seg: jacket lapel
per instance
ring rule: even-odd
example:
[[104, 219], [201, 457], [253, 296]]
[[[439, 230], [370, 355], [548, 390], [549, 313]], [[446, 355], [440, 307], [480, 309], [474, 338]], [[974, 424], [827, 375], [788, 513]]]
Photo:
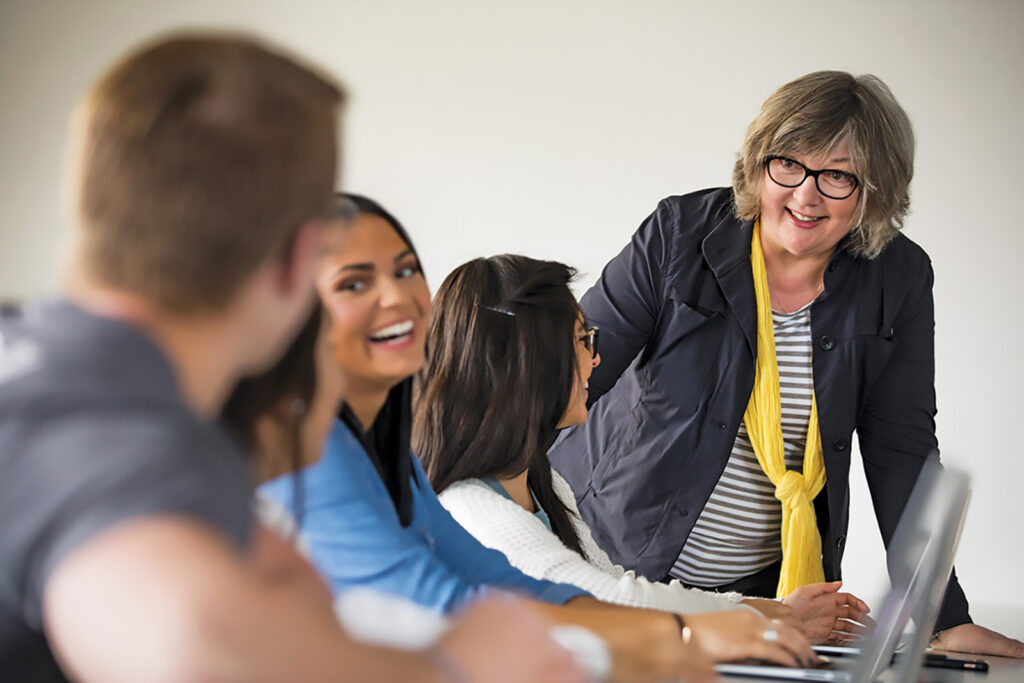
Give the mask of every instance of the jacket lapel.
[[702, 242], [702, 253], [739, 323], [752, 355], [756, 357], [756, 336], [757, 322], [756, 305], [750, 261], [750, 243], [754, 221], [740, 221], [730, 212], [712, 230]]

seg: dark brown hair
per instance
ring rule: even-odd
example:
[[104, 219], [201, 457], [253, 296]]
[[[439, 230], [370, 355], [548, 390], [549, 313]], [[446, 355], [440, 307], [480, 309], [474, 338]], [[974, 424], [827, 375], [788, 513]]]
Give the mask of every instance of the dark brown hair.
[[[301, 436], [302, 423], [315, 395], [317, 378], [316, 349], [323, 316], [321, 306], [317, 305], [291, 344], [274, 366], [259, 375], [242, 380], [231, 393], [221, 412], [222, 421], [252, 454], [272, 461], [254, 461], [252, 469], [258, 480], [263, 480], [285, 473], [298, 471], [304, 464]], [[257, 444], [256, 425], [259, 419], [280, 409], [285, 401], [290, 409], [282, 414], [288, 415], [289, 423], [285, 426], [289, 430], [290, 452], [283, 454], [264, 454]]]
[[89, 92], [76, 113], [77, 139], [74, 186], [79, 232], [78, 261], [85, 274], [103, 284], [138, 294], [172, 311], [185, 312], [221, 309], [260, 265], [277, 254], [286, 254], [300, 227], [326, 210], [335, 181], [338, 113], [343, 97], [338, 86], [292, 59], [247, 37], [188, 35], [149, 44], [113, 67]]
[[554, 492], [547, 451], [554, 440], [578, 379], [575, 327], [580, 311], [568, 285], [576, 272], [564, 264], [514, 255], [504, 255], [470, 261], [452, 271], [435, 295], [427, 340], [426, 363], [417, 378], [417, 396], [412, 442], [437, 493], [458, 481], [471, 478], [512, 477], [528, 469], [528, 486], [548, 515], [554, 532], [565, 545], [584, 556], [568, 510]]

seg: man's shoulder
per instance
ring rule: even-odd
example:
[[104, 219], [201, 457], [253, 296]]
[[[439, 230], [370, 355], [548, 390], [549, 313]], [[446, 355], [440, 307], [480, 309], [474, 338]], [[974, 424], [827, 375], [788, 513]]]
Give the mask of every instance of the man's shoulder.
[[25, 467], [43, 467], [60, 462], [67, 471], [88, 470], [117, 462], [121, 466], [141, 468], [162, 460], [201, 463], [209, 453], [227, 454], [227, 460], [238, 460], [240, 447], [221, 426], [194, 413], [181, 397], [170, 365], [154, 345], [136, 332], [111, 323], [92, 330], [69, 329], [64, 337], [59, 334], [61, 327], [46, 319], [39, 321], [28, 320], [2, 329], [4, 346], [0, 351], [0, 461], [17, 460]]
[[204, 461], [209, 454], [227, 455], [233, 460], [243, 455], [241, 445], [220, 424], [198, 417], [186, 407], [160, 403], [119, 402], [112, 399], [77, 404], [70, 401], [56, 402], [47, 409], [40, 405], [0, 419], [0, 443], [16, 444], [20, 450], [41, 451], [57, 451], [74, 455], [73, 460], [86, 464], [89, 454], [102, 454], [109, 459], [124, 457], [132, 458], [139, 466], [161, 459], [169, 459], [179, 462]]
[[[0, 489], [11, 504], [20, 499], [19, 505], [42, 509], [84, 512], [93, 508], [118, 509], [118, 514], [165, 510], [228, 510], [232, 519], [245, 512], [248, 496], [247, 456], [239, 443], [218, 425], [195, 416], [186, 409], [175, 410], [166, 406], [86, 403], [75, 405], [68, 404], [0, 417], [0, 467], [5, 473]], [[46, 504], [34, 497], [43, 495]]]
[[24, 413], [33, 409], [51, 410], [66, 405], [103, 405], [162, 404], [172, 407], [181, 403], [174, 373], [168, 360], [155, 344], [139, 329], [123, 321], [93, 315], [65, 301], [53, 301], [28, 306], [19, 312], [5, 311], [0, 318], [0, 404], [6, 412]]

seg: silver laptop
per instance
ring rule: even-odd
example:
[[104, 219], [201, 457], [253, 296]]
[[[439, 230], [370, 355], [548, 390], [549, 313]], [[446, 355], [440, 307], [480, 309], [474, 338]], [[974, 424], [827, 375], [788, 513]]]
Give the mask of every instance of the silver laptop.
[[969, 478], [965, 473], [940, 467], [936, 452], [927, 458], [895, 532], [887, 554], [892, 587], [876, 616], [877, 625], [871, 635], [861, 643], [859, 656], [835, 658], [826, 668], [803, 669], [764, 664], [722, 664], [715, 667], [719, 673], [730, 676], [851, 683], [870, 683], [889, 667], [901, 636], [912, 619], [914, 629], [895, 661], [893, 681], [916, 680], [941, 604], [952, 568], [969, 500]]

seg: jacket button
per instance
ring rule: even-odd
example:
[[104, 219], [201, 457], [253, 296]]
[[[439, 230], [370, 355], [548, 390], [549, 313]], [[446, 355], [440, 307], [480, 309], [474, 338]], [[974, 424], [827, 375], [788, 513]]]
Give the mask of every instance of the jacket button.
[[822, 350], [826, 351], [830, 351], [834, 348], [835, 344], [834, 340], [830, 336], [824, 335], [819, 340], [819, 346]]
[[838, 265], [836, 261], [834, 261], [829, 264], [828, 268], [828, 272], [834, 272], [836, 269]]
[[727, 425], [724, 423], [719, 422], [718, 424], [717, 422], [717, 427], [720, 429], [726, 429]]
[[681, 515], [684, 517], [687, 517], [688, 515], [688, 510], [685, 510], [685, 509], [681, 511]]
[[832, 444], [834, 450], [839, 451], [845, 451], [847, 447], [847, 442], [843, 439], [835, 439]]
[[845, 536], [840, 536], [837, 540], [836, 546], [838, 550], [842, 550], [845, 544]]

